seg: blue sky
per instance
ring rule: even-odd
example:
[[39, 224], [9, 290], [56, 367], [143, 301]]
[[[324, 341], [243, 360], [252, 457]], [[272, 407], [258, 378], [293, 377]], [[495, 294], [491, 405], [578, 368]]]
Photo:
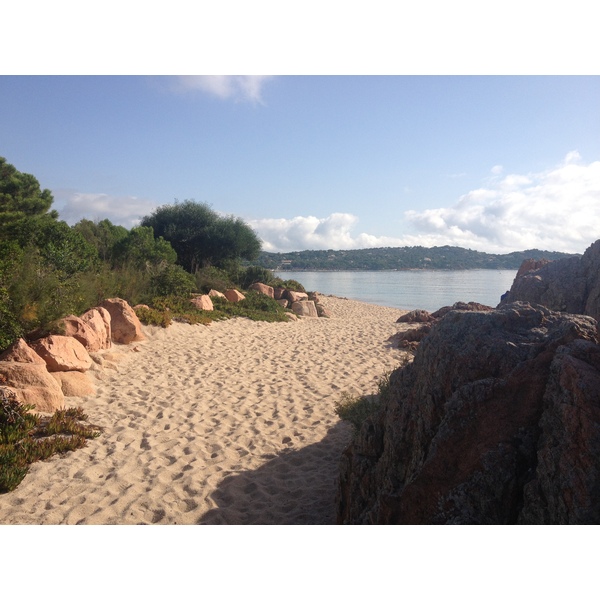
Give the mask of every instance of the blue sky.
[[82, 218], [109, 220], [130, 227], [158, 206], [189, 198], [207, 203], [219, 212], [240, 216], [254, 227], [269, 251], [412, 245], [458, 245], [486, 251], [506, 252], [534, 247], [579, 252], [600, 236], [600, 76], [365, 76], [189, 77], [145, 76], [0, 76], [0, 154], [20, 170], [34, 174], [54, 194], [55, 206], [63, 219], [72, 224]]

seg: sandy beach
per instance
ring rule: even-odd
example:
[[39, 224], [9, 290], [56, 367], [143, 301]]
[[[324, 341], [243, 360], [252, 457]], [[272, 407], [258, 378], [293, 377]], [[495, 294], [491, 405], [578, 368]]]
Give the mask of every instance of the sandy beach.
[[333, 318], [306, 318], [287, 323], [267, 323], [238, 318], [204, 325], [175, 324], [166, 329], [145, 326], [146, 341], [127, 346], [114, 346], [104, 357], [104, 366], [89, 373], [98, 388], [95, 396], [67, 398], [67, 406], [82, 406], [92, 423], [104, 427], [104, 433], [81, 450], [33, 464], [28, 475], [15, 491], [0, 496], [0, 524], [334, 524], [338, 460], [351, 435], [351, 426], [338, 418], [333, 407], [343, 392], [359, 394], [374, 392], [381, 374], [398, 366], [404, 353], [391, 347], [386, 339], [405, 326], [394, 322], [405, 311], [326, 296], [322, 299]]

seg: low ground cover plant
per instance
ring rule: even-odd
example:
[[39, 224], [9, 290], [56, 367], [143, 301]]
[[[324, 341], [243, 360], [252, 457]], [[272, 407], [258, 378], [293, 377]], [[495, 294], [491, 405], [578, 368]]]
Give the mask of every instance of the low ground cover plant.
[[[343, 420], [348, 421], [352, 426], [356, 435], [366, 420], [377, 412], [382, 405], [387, 401], [391, 393], [391, 384], [390, 382], [391, 372], [384, 372], [377, 382], [377, 389], [376, 393], [367, 395], [359, 395], [342, 392], [340, 400], [334, 403], [334, 412]], [[400, 362], [399, 368], [403, 368], [408, 365], [411, 360], [407, 354]]]
[[381, 405], [387, 398], [390, 392], [390, 373], [387, 372], [382, 375], [377, 383], [377, 393], [366, 395], [353, 395], [347, 392], [342, 392], [341, 399], [334, 404], [334, 412], [342, 419], [351, 423], [356, 434], [360, 430], [363, 424], [371, 415], [375, 414]]
[[24, 405], [17, 401], [14, 392], [5, 387], [0, 387], [0, 493], [6, 493], [16, 489], [26, 475], [31, 464], [40, 460], [46, 460], [56, 454], [61, 454], [84, 447], [88, 440], [99, 436], [102, 429], [87, 422], [88, 416], [79, 408], [72, 408], [58, 411], [49, 417], [42, 417], [31, 412], [33, 406]]

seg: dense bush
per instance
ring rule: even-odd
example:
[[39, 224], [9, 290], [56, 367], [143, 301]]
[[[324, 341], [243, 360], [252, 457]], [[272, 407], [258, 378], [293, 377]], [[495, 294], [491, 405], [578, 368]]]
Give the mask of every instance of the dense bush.
[[377, 385], [378, 389], [376, 394], [356, 396], [343, 391], [341, 400], [334, 403], [334, 412], [342, 419], [351, 423], [354, 429], [355, 433], [359, 431], [366, 420], [377, 412], [382, 404], [387, 400], [390, 393], [390, 373], [385, 373], [379, 380]]
[[238, 282], [240, 286], [247, 289], [254, 283], [262, 283], [270, 286], [274, 278], [273, 273], [269, 270], [265, 268], [256, 266], [250, 266], [243, 270], [240, 274]]
[[278, 277], [271, 279], [270, 285], [274, 287], [279, 287], [299, 292], [306, 292], [306, 290], [302, 284], [297, 281], [292, 279], [284, 280]]
[[276, 301], [269, 297], [253, 290], [244, 291], [245, 299], [239, 302], [233, 303], [221, 298], [213, 298], [213, 302], [215, 309], [217, 315], [221, 315], [225, 317], [232, 317], [239, 316], [251, 319], [272, 322], [280, 322], [289, 320], [286, 315], [287, 311], [280, 306]]
[[[190, 322], [201, 322], [238, 315], [281, 321], [285, 312], [277, 303], [249, 294], [247, 300], [237, 306], [223, 304], [209, 317], [189, 304], [192, 292], [224, 291], [234, 287], [244, 289], [257, 282], [273, 284], [273, 275], [268, 269], [252, 266], [242, 267], [240, 262], [258, 256], [260, 242], [253, 230], [238, 218], [221, 216], [206, 205], [190, 201], [161, 207], [131, 230], [113, 224], [107, 219], [99, 222], [83, 219], [72, 227], [58, 219], [58, 212], [51, 210], [53, 199], [49, 190], [41, 190], [36, 177], [18, 171], [0, 157], [0, 351], [31, 330], [46, 331], [57, 320], [69, 314], [80, 314], [109, 297], [121, 297], [133, 305], [148, 304], [153, 312], [141, 312], [142, 321], [163, 324], [168, 320], [164, 313], [171, 311], [171, 317]], [[305, 291], [297, 281], [280, 282], [289, 289]]]
[[196, 271], [195, 275], [196, 285], [199, 292], [203, 293], [207, 293], [212, 289], [223, 292], [227, 289], [235, 287], [236, 283], [232, 279], [230, 273], [218, 267], [205, 267]]
[[177, 254], [177, 262], [189, 272], [194, 273], [200, 268], [211, 266], [224, 267], [227, 261], [246, 259], [251, 260], [257, 257], [260, 251], [261, 243], [255, 232], [240, 219], [232, 216], [222, 217], [207, 204], [186, 200], [184, 202], [161, 206], [150, 215], [143, 218], [141, 224], [154, 230], [155, 236], [161, 236], [171, 244]]
[[21, 482], [27, 473], [30, 464], [39, 460], [45, 460], [57, 453], [63, 453], [86, 446], [86, 440], [100, 436], [100, 428], [87, 423], [87, 417], [81, 409], [60, 410], [50, 417], [43, 418], [30, 412], [34, 407], [22, 404], [15, 399], [14, 393], [7, 388], [0, 387], [0, 494], [14, 490]]
[[196, 282], [194, 276], [186, 272], [180, 265], [169, 264], [163, 266], [158, 272], [152, 275], [150, 279], [150, 285], [152, 294], [156, 296], [176, 295], [187, 297], [196, 290]]
[[144, 305], [140, 305], [135, 308], [136, 314], [142, 324], [159, 326], [165, 328], [169, 326], [172, 322], [172, 314], [170, 310], [160, 310], [155, 308], [151, 308]]

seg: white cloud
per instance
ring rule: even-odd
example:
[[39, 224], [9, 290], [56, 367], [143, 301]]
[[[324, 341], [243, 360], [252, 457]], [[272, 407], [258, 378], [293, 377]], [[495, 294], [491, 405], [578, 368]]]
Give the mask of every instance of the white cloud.
[[195, 90], [210, 94], [224, 100], [246, 101], [262, 103], [262, 92], [265, 84], [272, 76], [237, 76], [211, 75], [209, 76], [181, 76], [177, 78], [177, 85], [178, 89], [185, 91]]
[[484, 187], [470, 191], [462, 196], [451, 207], [405, 212], [405, 222], [413, 228], [413, 233], [401, 237], [379, 236], [366, 233], [352, 233], [358, 223], [358, 216], [346, 213], [336, 213], [324, 218], [302, 216], [291, 219], [271, 219], [255, 220], [250, 223], [264, 242], [264, 249], [268, 251], [289, 251], [307, 249], [345, 249], [394, 246], [460, 246], [482, 251], [503, 253], [534, 248], [581, 253], [594, 241], [600, 237], [600, 161], [584, 164], [577, 152], [570, 152], [560, 165], [546, 171], [526, 174], [509, 174], [491, 179]]
[[64, 190], [58, 190], [53, 193], [55, 200], [54, 207], [58, 210], [60, 219], [72, 225], [82, 219], [97, 220], [109, 219], [113, 224], [120, 225], [130, 228], [138, 224], [142, 217], [148, 215], [157, 207], [157, 202], [132, 196], [113, 196], [103, 193], [83, 193]]
[[[358, 216], [348, 213], [333, 213], [326, 217], [300, 216], [289, 219], [260, 219], [248, 221], [263, 241], [263, 249], [274, 252], [310, 249], [348, 249], [421, 245], [427, 247], [448, 245], [465, 247], [477, 250], [502, 253], [533, 248], [581, 253], [600, 236], [600, 161], [585, 164], [577, 152], [570, 152], [562, 163], [546, 171], [524, 174], [508, 174], [491, 178], [485, 185], [463, 195], [450, 207], [406, 212], [403, 230], [412, 227], [411, 234], [396, 237], [376, 235], [366, 232], [356, 232], [359, 222]], [[156, 201], [132, 196], [114, 196], [103, 193], [83, 193], [70, 190], [54, 190], [55, 206], [61, 218], [72, 224], [83, 218], [100, 220], [105, 218], [129, 228], [139, 223], [140, 218], [151, 213], [157, 206]]]
[[496, 166], [492, 167], [491, 171], [493, 175], [500, 175], [503, 173], [504, 169], [502, 165], [494, 165]]
[[349, 233], [358, 220], [354, 215], [343, 213], [334, 213], [322, 219], [312, 216], [305, 217], [300, 216], [289, 219], [266, 219], [254, 220], [249, 222], [263, 241], [263, 249], [267, 251], [289, 251], [305, 249], [354, 248], [356, 243]]
[[417, 233], [435, 245], [454, 244], [487, 251], [504, 252], [533, 248], [557, 250], [571, 252], [582, 252], [591, 243], [600, 237], [600, 161], [584, 164], [577, 152], [570, 152], [561, 164], [549, 170], [525, 175], [513, 174], [492, 181], [486, 187], [471, 191], [461, 197], [454, 206], [423, 211], [408, 211], [405, 216], [416, 229]]

